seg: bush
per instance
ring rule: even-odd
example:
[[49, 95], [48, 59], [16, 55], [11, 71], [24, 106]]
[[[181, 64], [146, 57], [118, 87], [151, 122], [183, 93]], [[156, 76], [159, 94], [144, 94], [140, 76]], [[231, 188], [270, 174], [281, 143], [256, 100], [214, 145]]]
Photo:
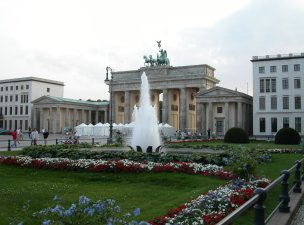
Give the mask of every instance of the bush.
[[249, 138], [247, 133], [242, 128], [234, 127], [235, 128], [230, 128], [226, 133], [224, 138], [224, 142], [229, 143], [249, 143]]
[[300, 143], [301, 139], [301, 138], [298, 132], [292, 128], [281, 128], [277, 133], [275, 137], [275, 144], [281, 144], [298, 145]]
[[255, 171], [258, 165], [258, 156], [259, 158], [258, 152], [251, 149], [241, 148], [237, 148], [231, 151], [230, 152], [230, 159], [232, 162], [232, 167], [233, 173], [241, 178], [247, 179], [248, 180], [253, 176], [255, 175]]

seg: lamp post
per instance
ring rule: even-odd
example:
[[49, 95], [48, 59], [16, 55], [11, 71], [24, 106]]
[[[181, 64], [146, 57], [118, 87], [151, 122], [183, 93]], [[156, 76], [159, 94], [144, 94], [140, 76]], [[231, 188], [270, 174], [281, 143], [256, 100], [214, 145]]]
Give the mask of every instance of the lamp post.
[[[110, 133], [108, 141], [108, 144], [112, 144], [113, 142], [113, 127], [112, 110], [112, 85], [113, 79], [112, 68], [108, 66], [106, 68], [106, 77], [105, 81], [104, 81], [106, 85], [109, 85], [110, 98], [109, 103], [109, 109], [110, 125]], [[108, 74], [109, 70], [111, 73], [111, 79], [108, 78]]]

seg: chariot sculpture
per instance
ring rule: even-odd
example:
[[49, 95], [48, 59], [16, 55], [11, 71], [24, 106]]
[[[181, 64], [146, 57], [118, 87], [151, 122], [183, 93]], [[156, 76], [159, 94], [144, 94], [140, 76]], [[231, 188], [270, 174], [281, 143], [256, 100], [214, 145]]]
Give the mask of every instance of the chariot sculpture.
[[170, 61], [168, 57], [167, 56], [167, 51], [162, 49], [161, 48], [161, 41], [156, 41], [158, 45], [159, 49], [159, 53], [157, 53], [156, 59], [152, 57], [152, 55], [147, 56], [145, 55], [143, 56], [144, 60], [144, 66], [148, 66], [152, 67], [157, 66], [165, 66], [170, 65]]

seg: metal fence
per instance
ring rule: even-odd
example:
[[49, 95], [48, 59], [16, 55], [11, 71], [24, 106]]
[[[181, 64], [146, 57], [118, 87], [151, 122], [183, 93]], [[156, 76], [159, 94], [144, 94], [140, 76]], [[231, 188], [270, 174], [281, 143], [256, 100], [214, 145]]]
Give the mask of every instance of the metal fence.
[[[290, 199], [289, 194], [288, 180], [290, 176], [290, 174], [294, 169], [294, 186], [290, 189], [296, 193], [301, 193], [301, 184], [304, 179], [304, 166], [303, 164], [302, 173], [303, 174], [301, 177], [301, 164], [303, 163], [304, 157], [300, 160], [295, 162], [295, 165], [289, 169], [281, 171], [281, 175], [265, 188], [260, 188], [256, 189], [254, 193], [255, 195], [249, 200], [244, 204], [217, 224], [218, 225], [229, 225], [234, 221], [242, 214], [246, 212], [249, 208], [254, 207], [254, 216], [252, 224], [257, 225], [264, 225], [270, 220], [272, 216], [278, 209], [280, 213], [289, 213], [290, 209], [289, 204]], [[274, 209], [272, 213], [265, 219], [265, 209], [264, 202], [267, 197], [267, 193], [271, 191], [273, 188], [279, 184], [280, 181], [281, 185], [281, 191], [279, 197], [278, 195], [279, 202], [278, 206]]]

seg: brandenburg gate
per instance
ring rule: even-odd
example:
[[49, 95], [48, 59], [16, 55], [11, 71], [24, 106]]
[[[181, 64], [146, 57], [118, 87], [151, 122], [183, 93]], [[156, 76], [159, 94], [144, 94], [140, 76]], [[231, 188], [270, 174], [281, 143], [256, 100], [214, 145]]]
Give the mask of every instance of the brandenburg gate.
[[[132, 122], [132, 117], [133, 107], [139, 104], [141, 76], [144, 71], [149, 79], [151, 102], [156, 109], [159, 122], [167, 123], [179, 130], [196, 131], [197, 112], [196, 95], [200, 91], [214, 87], [220, 81], [214, 77], [214, 71], [216, 70], [207, 64], [174, 67], [169, 65], [169, 61], [165, 50], [159, 49], [160, 54], [157, 54], [157, 59], [144, 56], [145, 60], [145, 66], [137, 70], [112, 72], [112, 81], [109, 83], [112, 97], [112, 106], [111, 104], [113, 122], [123, 124]], [[159, 103], [162, 97], [162, 105]], [[160, 41], [158, 42], [159, 46], [160, 49]]]

